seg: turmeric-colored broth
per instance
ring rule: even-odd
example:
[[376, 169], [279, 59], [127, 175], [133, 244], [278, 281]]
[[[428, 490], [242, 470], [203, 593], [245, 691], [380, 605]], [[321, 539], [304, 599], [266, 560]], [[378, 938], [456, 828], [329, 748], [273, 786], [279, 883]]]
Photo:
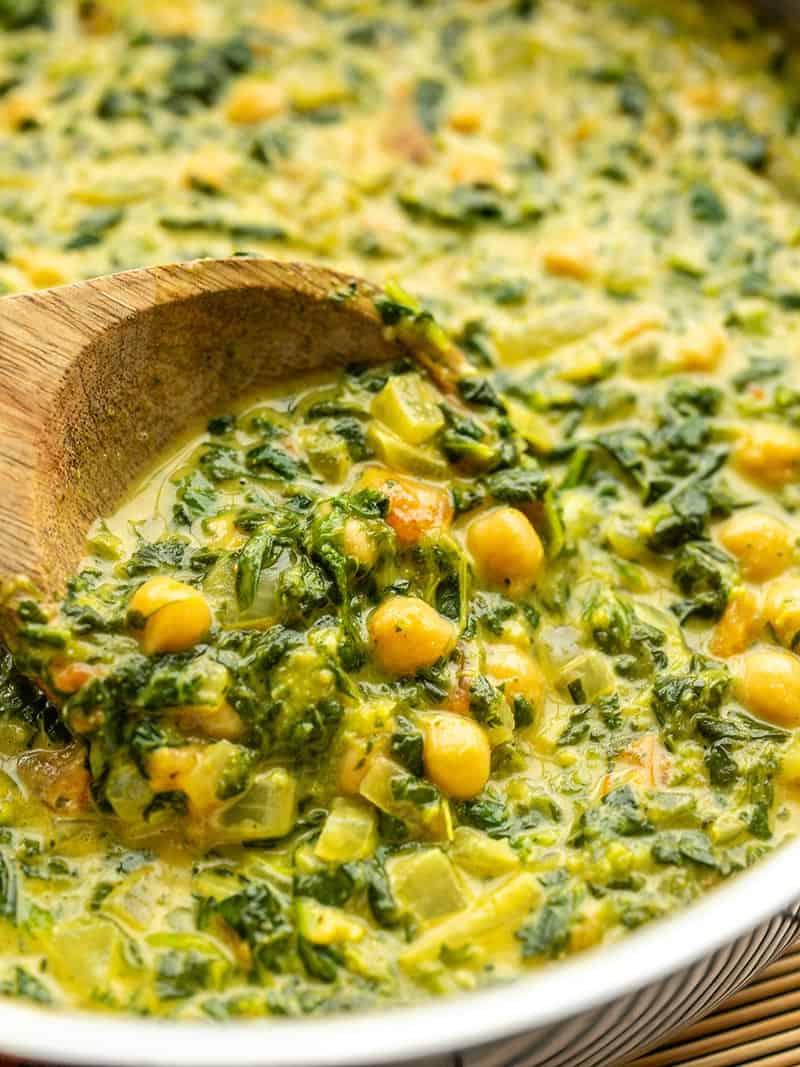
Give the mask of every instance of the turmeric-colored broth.
[[554, 959], [613, 940], [692, 901], [794, 835], [800, 810], [800, 569], [797, 556], [800, 389], [793, 364], [800, 310], [796, 59], [785, 38], [743, 7], [563, 0], [377, 4], [182, 0], [174, 4], [0, 0], [0, 286], [11, 292], [153, 262], [241, 252], [330, 263], [383, 284], [377, 307], [388, 327], [459, 347], [468, 366], [451, 389], [410, 361], [297, 379], [191, 430], [111, 515], [98, 518], [63, 602], [48, 605], [23, 583], [10, 594], [19, 629], [12, 656], [0, 652], [0, 981], [4, 992], [43, 1003], [179, 1017], [300, 1014], [374, 1008], [509, 979]]

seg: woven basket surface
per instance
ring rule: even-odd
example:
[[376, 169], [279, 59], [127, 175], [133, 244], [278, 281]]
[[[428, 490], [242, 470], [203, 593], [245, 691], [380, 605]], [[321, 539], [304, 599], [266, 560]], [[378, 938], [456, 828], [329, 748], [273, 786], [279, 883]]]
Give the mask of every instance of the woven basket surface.
[[755, 981], [734, 996], [715, 1012], [674, 1038], [669, 1043], [626, 1063], [625, 1067], [760, 1067], [800, 1067], [800, 940], [783, 957], [763, 971]]

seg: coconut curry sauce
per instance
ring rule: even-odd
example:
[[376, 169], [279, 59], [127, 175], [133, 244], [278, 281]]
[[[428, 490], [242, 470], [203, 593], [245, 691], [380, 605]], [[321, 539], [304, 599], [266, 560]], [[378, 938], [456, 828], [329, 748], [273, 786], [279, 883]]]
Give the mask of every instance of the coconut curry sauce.
[[18, 590], [16, 664], [0, 658], [0, 981], [3, 992], [42, 1003], [215, 1019], [353, 1010], [480, 986], [619, 936], [688, 903], [795, 833], [800, 809], [800, 564], [800, 384], [795, 368], [800, 306], [798, 64], [780, 36], [731, 4], [708, 19], [701, 5], [511, 0], [455, 3], [59, 2], [0, 0], [0, 281], [10, 292], [151, 262], [238, 251], [323, 261], [373, 277], [387, 286], [377, 305], [388, 327], [435, 330], [432, 312], [473, 366], [448, 395], [411, 362], [292, 382], [196, 429], [89, 538], [86, 557], [59, 606]]

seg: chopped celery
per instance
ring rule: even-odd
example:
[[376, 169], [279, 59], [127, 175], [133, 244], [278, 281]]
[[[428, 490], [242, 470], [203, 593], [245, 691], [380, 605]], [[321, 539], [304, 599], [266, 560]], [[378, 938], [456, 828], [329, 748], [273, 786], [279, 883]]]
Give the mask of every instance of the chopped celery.
[[195, 872], [192, 881], [192, 896], [197, 897], [203, 897], [215, 900], [221, 900], [237, 891], [240, 885], [239, 881], [232, 874], [227, 867], [208, 867]]
[[359, 919], [348, 914], [339, 908], [322, 904], [311, 898], [304, 897], [296, 900], [295, 905], [298, 929], [301, 935], [313, 943], [321, 945], [337, 944], [345, 942], [357, 942], [364, 937], [366, 930], [365, 924]]
[[598, 651], [588, 650], [571, 659], [560, 671], [557, 681], [559, 686], [569, 691], [578, 703], [591, 702], [614, 691], [616, 680], [607, 657]]
[[302, 444], [313, 472], [328, 481], [338, 483], [344, 479], [352, 466], [352, 461], [344, 439], [335, 433], [325, 431], [315, 426], [303, 431], [300, 436]]
[[484, 724], [485, 732], [490, 744], [493, 749], [512, 740], [514, 735], [515, 723], [513, 710], [504, 696], [492, 702]]
[[134, 761], [117, 752], [112, 760], [106, 780], [106, 797], [117, 816], [127, 823], [142, 822], [146, 810], [154, 798], [154, 793]]
[[537, 453], [547, 453], [552, 450], [556, 443], [556, 434], [546, 418], [524, 404], [512, 398], [506, 398], [506, 402], [509, 418], [515, 431], [521, 435]]
[[379, 459], [392, 469], [424, 476], [445, 477], [448, 473], [448, 464], [441, 454], [431, 448], [410, 444], [376, 420], [370, 424], [367, 430], [367, 440]]
[[603, 348], [590, 342], [584, 346], [576, 345], [569, 354], [569, 358], [562, 366], [558, 375], [562, 380], [583, 385], [591, 384], [613, 373], [614, 366]]
[[481, 877], [495, 877], [514, 869], [519, 866], [519, 858], [507, 841], [493, 839], [480, 830], [465, 826], [459, 826], [455, 831], [450, 855], [456, 864], [471, 874]]
[[438, 919], [464, 909], [468, 901], [450, 861], [439, 848], [428, 848], [394, 858], [386, 865], [395, 899], [401, 909], [423, 922]]
[[194, 814], [199, 817], [207, 817], [220, 808], [228, 783], [236, 778], [246, 766], [246, 752], [242, 747], [227, 740], [221, 740], [205, 746], [200, 751], [197, 759], [187, 772], [176, 774], [170, 783], [185, 793]]
[[85, 545], [96, 555], [107, 560], [118, 560], [122, 554], [122, 542], [120, 538], [113, 534], [103, 520], [99, 520], [92, 526]]
[[659, 630], [666, 639], [664, 650], [669, 658], [671, 670], [676, 671], [683, 669], [688, 669], [692, 658], [692, 654], [685, 640], [681, 626], [677, 618], [672, 612], [663, 610], [645, 602], [641, 602], [636, 604], [636, 614], [641, 621]]
[[145, 930], [153, 918], [154, 893], [160, 884], [154, 866], [148, 865], [139, 868], [130, 874], [111, 891], [103, 902], [102, 907], [103, 913], [121, 921], [127, 926], [139, 931]]
[[220, 837], [228, 841], [244, 841], [284, 837], [293, 828], [296, 817], [296, 781], [285, 768], [275, 767], [255, 777], [252, 784], [244, 794], [218, 816], [214, 825]]
[[114, 974], [124, 963], [124, 937], [113, 921], [97, 916], [76, 918], [57, 923], [53, 929], [48, 950], [48, 966], [57, 981], [77, 985], [87, 992], [108, 993]]
[[222, 704], [225, 692], [230, 680], [228, 672], [224, 666], [208, 656], [201, 656], [196, 659], [195, 667], [202, 667], [201, 681], [192, 698], [191, 707], [217, 708]]
[[146, 937], [145, 941], [149, 946], [159, 949], [170, 949], [182, 952], [195, 952], [200, 954], [227, 960], [230, 950], [209, 935], [197, 932], [176, 932], [160, 931]]
[[336, 797], [315, 848], [316, 856], [325, 862], [342, 863], [366, 858], [372, 854], [376, 846], [376, 820], [374, 811], [366, 802], [346, 797]]
[[434, 839], [452, 839], [452, 819], [448, 801], [431, 786], [424, 784], [431, 793], [431, 801], [422, 803], [409, 798], [409, 791], [406, 787], [419, 781], [405, 771], [403, 767], [385, 757], [381, 756], [371, 761], [369, 768], [361, 783], [359, 790], [362, 796], [384, 812], [402, 820], [415, 832]]
[[604, 310], [589, 305], [572, 303], [543, 311], [536, 319], [510, 328], [494, 338], [502, 363], [514, 363], [528, 358], [539, 357], [592, 334], [606, 324], [608, 316]]
[[216, 618], [224, 626], [235, 620], [238, 614], [238, 604], [236, 592], [236, 571], [235, 556], [224, 553], [212, 566], [203, 582], [203, 592], [212, 601]]
[[470, 944], [477, 939], [498, 929], [520, 923], [541, 899], [542, 891], [535, 875], [526, 872], [515, 875], [498, 888], [491, 890], [474, 901], [466, 910], [447, 919], [423, 933], [400, 955], [400, 964], [406, 971], [414, 971], [424, 964], [436, 960], [443, 948], [454, 950]]
[[404, 441], [411, 445], [418, 445], [431, 439], [444, 425], [444, 418], [437, 402], [435, 390], [417, 374], [407, 374], [391, 378], [373, 400], [371, 406], [371, 413], [383, 422]]

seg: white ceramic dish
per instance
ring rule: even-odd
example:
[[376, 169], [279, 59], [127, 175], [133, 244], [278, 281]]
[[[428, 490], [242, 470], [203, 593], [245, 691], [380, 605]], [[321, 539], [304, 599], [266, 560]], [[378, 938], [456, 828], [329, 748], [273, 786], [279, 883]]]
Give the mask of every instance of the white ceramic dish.
[[481, 1062], [482, 1067], [567, 1067], [610, 1064], [658, 1040], [713, 1006], [773, 958], [800, 930], [800, 844], [799, 840], [779, 850], [750, 871], [740, 875], [686, 911], [637, 931], [618, 943], [542, 969], [507, 986], [381, 1013], [316, 1019], [213, 1023], [168, 1023], [97, 1014], [52, 1013], [0, 1001], [0, 1053], [53, 1063], [135, 1067], [349, 1067], [424, 1060], [458, 1053], [465, 1064]]
[[[132, 1067], [363, 1067], [382, 1064], [450, 1064], [471, 1067], [607, 1067], [664, 1039], [667, 1035], [712, 1008], [746, 982], [800, 934], [800, 840], [782, 848], [685, 911], [636, 931], [620, 942], [541, 969], [508, 985], [472, 994], [429, 1001], [418, 1006], [364, 1015], [292, 1020], [274, 1019], [250, 1022], [173, 1023], [99, 1014], [45, 1011], [0, 999], [0, 1054], [48, 1063]], [[759, 5], [790, 17], [800, 17], [798, 0], [765, 0]]]

